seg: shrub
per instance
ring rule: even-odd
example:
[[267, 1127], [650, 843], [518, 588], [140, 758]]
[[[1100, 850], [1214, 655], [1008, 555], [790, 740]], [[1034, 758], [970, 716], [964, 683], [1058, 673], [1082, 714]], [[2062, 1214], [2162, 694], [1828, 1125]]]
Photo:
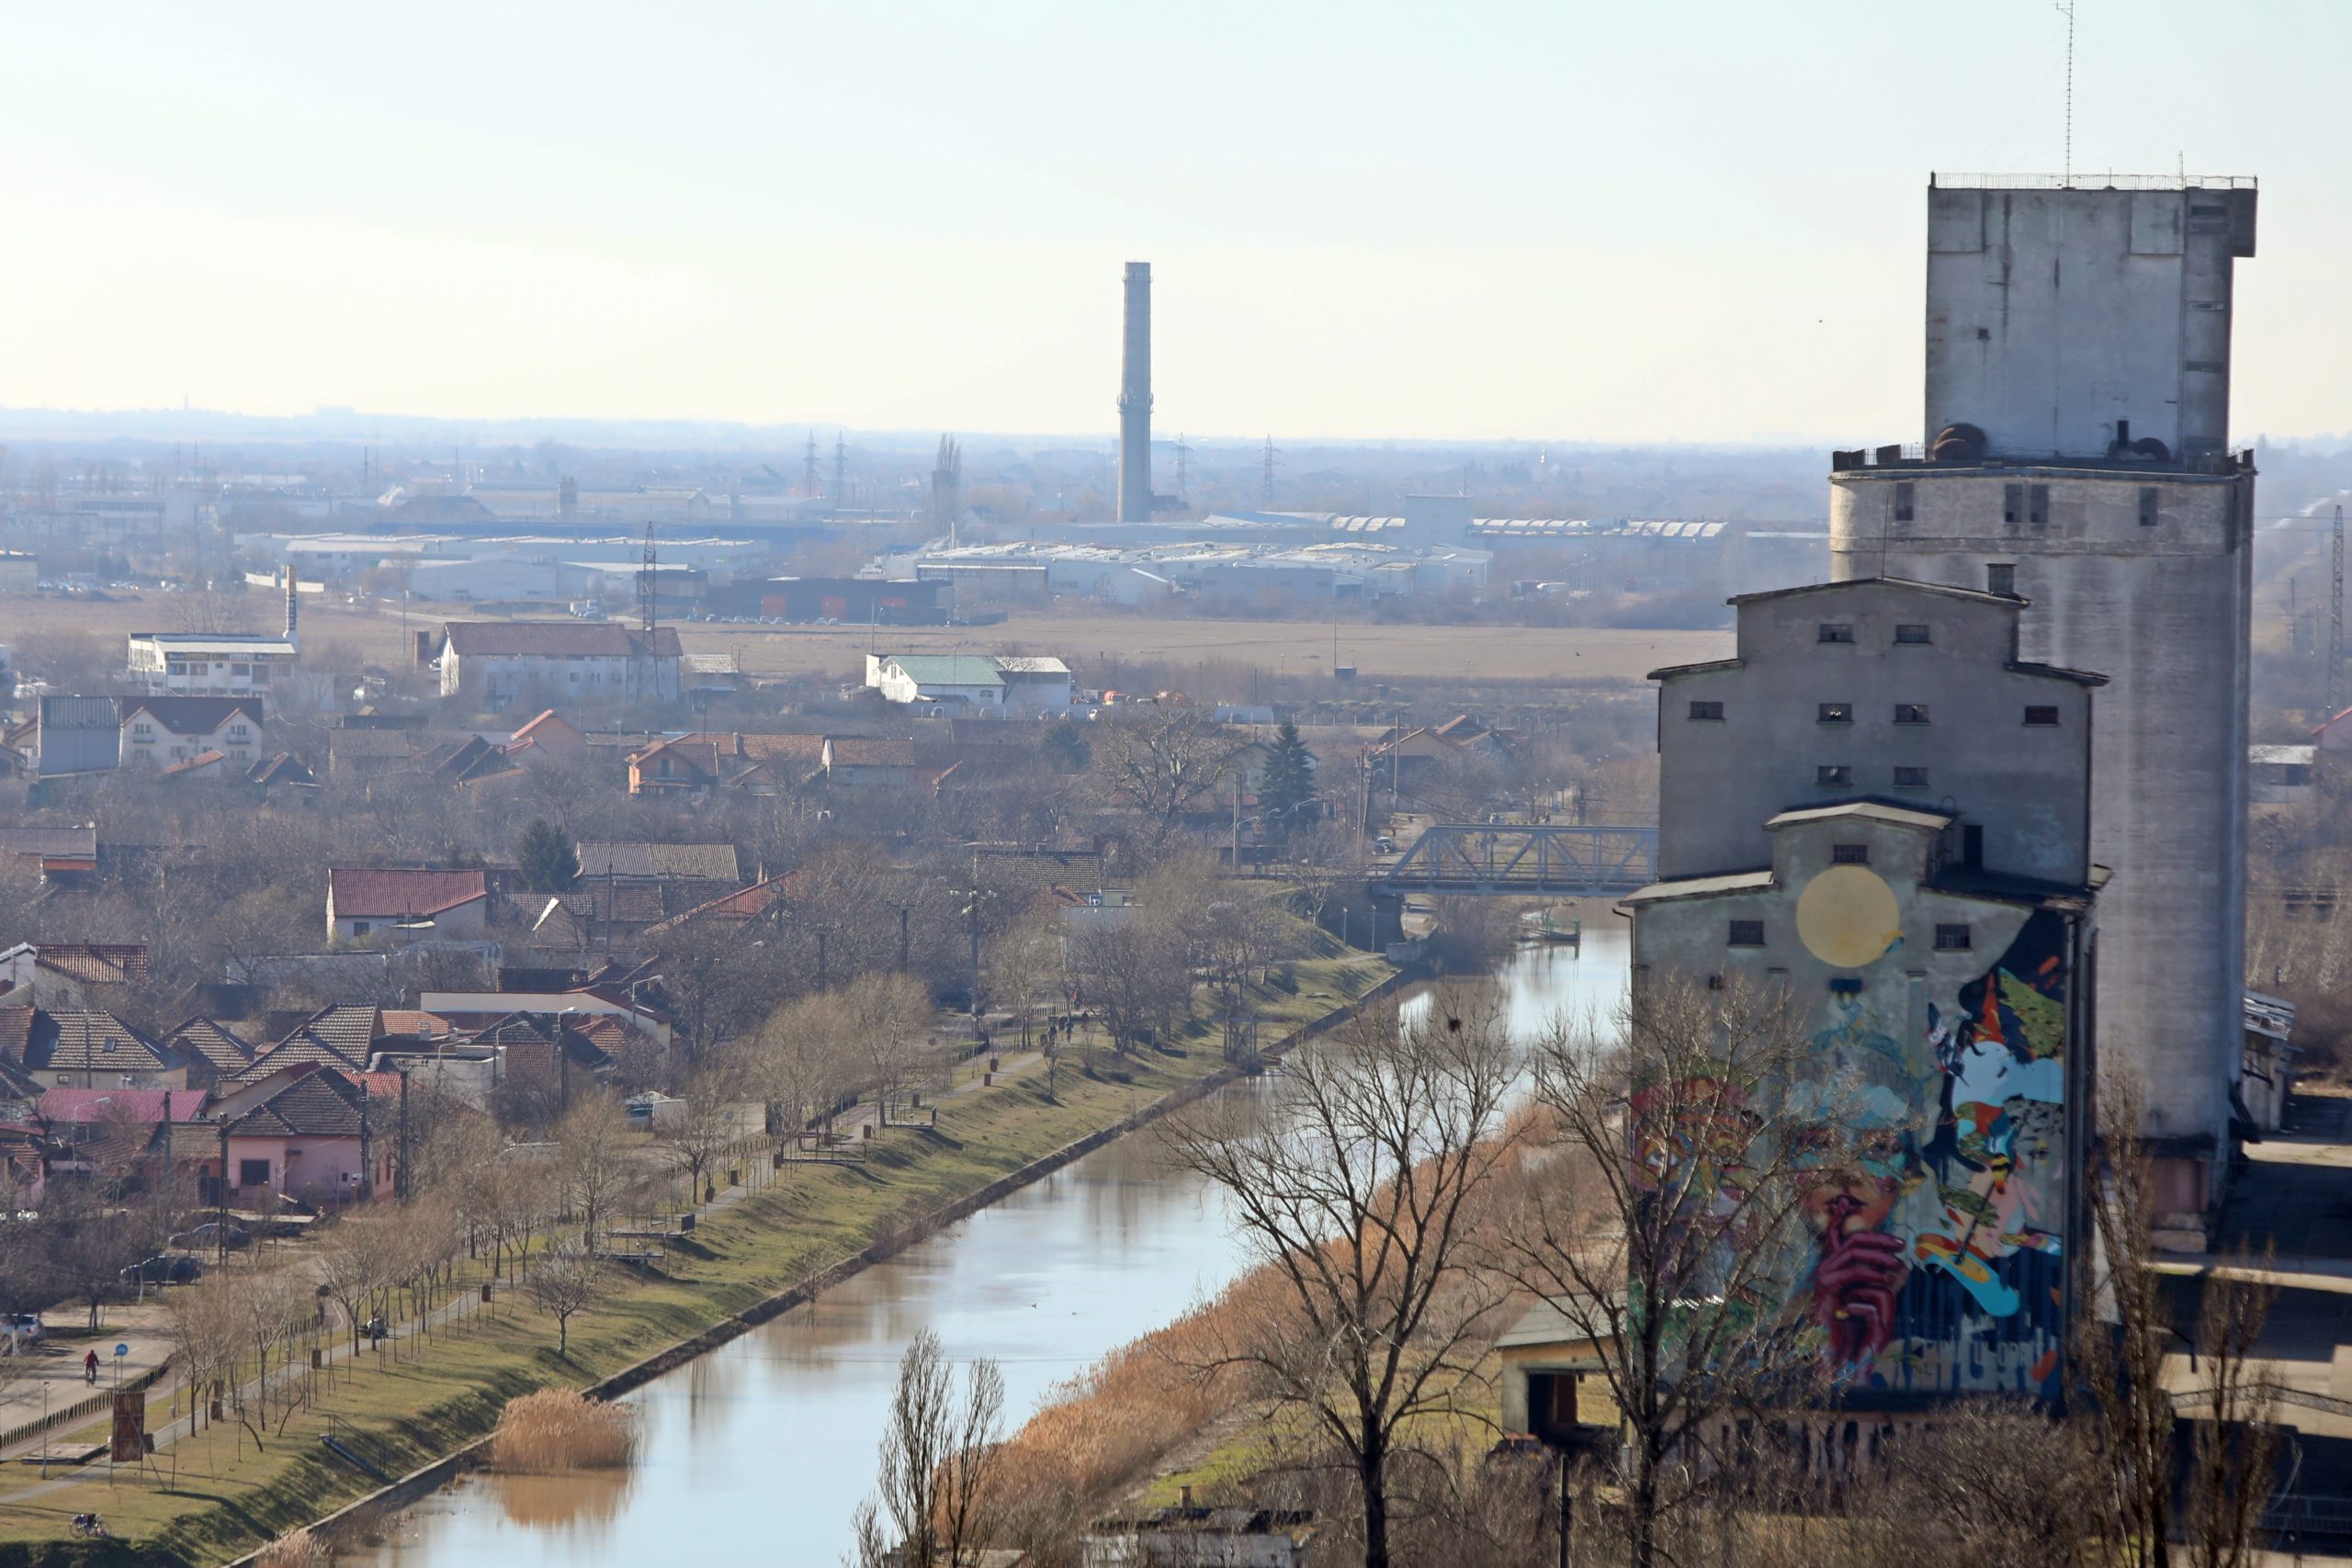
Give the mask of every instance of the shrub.
[[491, 1447], [491, 1463], [500, 1471], [553, 1474], [572, 1470], [625, 1468], [630, 1461], [638, 1435], [629, 1410], [611, 1403], [591, 1399], [572, 1390], [547, 1389], [518, 1397], [506, 1404]]

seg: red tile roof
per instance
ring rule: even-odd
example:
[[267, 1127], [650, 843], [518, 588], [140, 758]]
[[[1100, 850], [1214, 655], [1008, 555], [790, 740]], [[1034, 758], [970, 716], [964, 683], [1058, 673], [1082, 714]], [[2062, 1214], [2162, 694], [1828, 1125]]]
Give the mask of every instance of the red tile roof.
[[196, 1120], [209, 1095], [205, 1090], [145, 1090], [113, 1089], [53, 1088], [43, 1092], [37, 1104], [38, 1114], [53, 1122], [78, 1124], [114, 1122], [150, 1123], [162, 1121], [185, 1122]]
[[141, 981], [148, 977], [150, 950], [145, 943], [85, 943], [81, 944], [37, 944], [35, 951], [37, 964], [88, 983], [110, 984]]
[[432, 916], [487, 896], [486, 882], [482, 871], [424, 870], [390, 868], [335, 868], [329, 871], [329, 898], [335, 919], [389, 919]]

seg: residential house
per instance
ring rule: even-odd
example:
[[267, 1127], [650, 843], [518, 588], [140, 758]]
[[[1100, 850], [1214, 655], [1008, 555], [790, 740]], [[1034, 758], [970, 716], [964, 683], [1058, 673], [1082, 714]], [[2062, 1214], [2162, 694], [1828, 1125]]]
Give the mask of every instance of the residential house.
[[482, 870], [435, 870], [399, 868], [333, 868], [328, 873], [327, 920], [330, 941], [384, 940], [404, 942], [425, 937], [466, 939], [481, 937], [486, 922], [488, 885]]
[[730, 893], [650, 926], [644, 934], [653, 938], [694, 925], [704, 925], [715, 929], [740, 928], [781, 910], [787, 894], [788, 878], [766, 878], [747, 888]]
[[160, 1122], [189, 1122], [198, 1120], [210, 1097], [206, 1089], [133, 1089], [71, 1087], [47, 1089], [36, 1103], [33, 1113], [43, 1122], [57, 1126], [105, 1124], [149, 1126]]
[[572, 766], [589, 761], [591, 749], [584, 734], [553, 709], [547, 709], [516, 729], [505, 748], [508, 755], [522, 765], [535, 767], [551, 763]]
[[824, 778], [832, 788], [860, 792], [904, 791], [912, 785], [917, 770], [912, 740], [828, 736], [824, 740], [821, 755]]
[[290, 673], [299, 658], [297, 586], [290, 567], [284, 575], [284, 627], [279, 635], [185, 632], [137, 632], [129, 637], [127, 665], [131, 681], [148, 689], [177, 694], [236, 695], [266, 692], [279, 674]]
[[191, 761], [209, 751], [233, 765], [240, 773], [260, 758], [263, 729], [263, 701], [259, 695], [238, 696], [150, 696], [123, 698], [120, 704], [119, 758], [121, 766], [139, 764], [159, 769]]
[[733, 739], [704, 735], [690, 735], [662, 739], [626, 757], [630, 795], [684, 795], [707, 791], [720, 783], [723, 744]]
[[209, 1085], [238, 1077], [253, 1062], [254, 1048], [243, 1038], [209, 1016], [191, 1016], [162, 1036], [159, 1043], [187, 1065], [191, 1081]]
[[94, 878], [97, 869], [98, 851], [95, 825], [61, 828], [20, 827], [0, 828], [0, 861], [11, 861], [46, 884], [72, 883]]
[[974, 716], [1001, 716], [1007, 683], [996, 661], [989, 657], [970, 655], [867, 655], [865, 683], [889, 703], [953, 708]]
[[124, 987], [145, 981], [149, 973], [149, 950], [145, 943], [107, 943], [43, 944], [21, 943], [0, 953], [0, 1003], [78, 1010], [103, 1006], [119, 997]]
[[1048, 718], [1066, 715], [1075, 696], [1073, 673], [1059, 658], [1033, 656], [998, 656], [994, 660], [1003, 682], [1001, 714], [1007, 718]]
[[0, 1007], [0, 1053], [42, 1086], [147, 1089], [186, 1089], [190, 1070], [182, 1057], [112, 1014], [97, 1010], [53, 1010], [28, 1007]]
[[299, 1062], [243, 1087], [218, 1101], [209, 1118], [224, 1145], [229, 1201], [236, 1207], [274, 1209], [279, 1199], [291, 1199], [321, 1207], [349, 1202], [392, 1180], [396, 1138], [377, 1137], [366, 1089], [350, 1075], [327, 1066]]
[[742, 879], [738, 853], [733, 843], [684, 843], [582, 840], [576, 846], [583, 880], [719, 882], [740, 886]]
[[266, 799], [274, 795], [293, 804], [309, 804], [316, 795], [318, 780], [309, 766], [290, 752], [277, 752], [257, 759], [244, 773], [244, 783]]
[[658, 626], [649, 633], [616, 623], [458, 622], [447, 625], [439, 651], [442, 693], [446, 696], [465, 694], [490, 707], [502, 706], [536, 689], [565, 693], [575, 700], [624, 701], [678, 697], [682, 649], [675, 627]]
[[575, 1026], [588, 1031], [600, 1018], [616, 1021], [666, 1049], [672, 1034], [672, 1020], [650, 998], [657, 994], [657, 987], [594, 984], [553, 993], [427, 991], [421, 994], [420, 1007], [449, 1021], [453, 1028], [465, 1032], [486, 1029], [518, 1013], [550, 1016], [571, 1015]]

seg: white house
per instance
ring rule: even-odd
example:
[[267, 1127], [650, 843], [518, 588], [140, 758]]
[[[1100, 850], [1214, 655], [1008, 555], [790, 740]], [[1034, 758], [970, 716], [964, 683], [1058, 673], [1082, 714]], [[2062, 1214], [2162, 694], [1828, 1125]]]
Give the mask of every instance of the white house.
[[223, 696], [165, 695], [122, 698], [119, 761], [123, 767], [141, 763], [163, 769], [217, 750], [224, 761], [243, 767], [261, 756], [264, 704], [258, 695]]
[[867, 655], [865, 684], [895, 704], [954, 705], [958, 712], [972, 716], [1038, 717], [1067, 712], [1074, 697], [1074, 681], [1068, 665], [1056, 657], [949, 655]]
[[442, 694], [471, 694], [490, 707], [502, 705], [537, 686], [572, 699], [676, 698], [683, 649], [675, 627], [657, 626], [650, 634], [616, 623], [469, 622], [447, 625], [440, 650]]

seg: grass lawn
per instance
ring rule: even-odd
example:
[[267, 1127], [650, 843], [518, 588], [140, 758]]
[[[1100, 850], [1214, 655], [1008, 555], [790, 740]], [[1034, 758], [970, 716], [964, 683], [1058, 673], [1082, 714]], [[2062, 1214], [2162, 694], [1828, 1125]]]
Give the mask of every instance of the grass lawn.
[[[110, 1487], [104, 1473], [28, 1499], [39, 1472], [19, 1463], [0, 1470], [0, 1568], [24, 1563], [208, 1563], [227, 1561], [375, 1489], [376, 1483], [330, 1456], [318, 1439], [331, 1428], [383, 1472], [400, 1475], [491, 1431], [505, 1401], [537, 1387], [591, 1383], [747, 1308], [927, 1213], [1214, 1072], [1224, 1064], [1205, 1026], [1162, 1052], [1127, 1062], [1098, 1051], [1099, 1077], [1084, 1076], [1075, 1052], [1065, 1055], [1054, 1101], [1046, 1099], [1043, 1071], [1035, 1068], [993, 1089], [944, 1100], [934, 1129], [896, 1129], [878, 1141], [863, 1166], [786, 1166], [768, 1187], [705, 1219], [669, 1275], [623, 1286], [608, 1303], [572, 1320], [569, 1362], [555, 1356], [553, 1324], [514, 1294], [438, 1332], [408, 1360], [370, 1353], [347, 1369], [313, 1376], [309, 1402], [277, 1431], [276, 1412], [262, 1452], [232, 1419], [159, 1453], [163, 1482], [125, 1474]], [[1295, 966], [1295, 986], [1267, 990], [1268, 1040], [1379, 983], [1391, 971], [1370, 955], [1327, 949]], [[60, 1541], [72, 1514], [98, 1511], [119, 1540], [102, 1543]], [[165, 1421], [166, 1393], [153, 1401], [152, 1424]], [[74, 1437], [102, 1439], [102, 1424]]]

